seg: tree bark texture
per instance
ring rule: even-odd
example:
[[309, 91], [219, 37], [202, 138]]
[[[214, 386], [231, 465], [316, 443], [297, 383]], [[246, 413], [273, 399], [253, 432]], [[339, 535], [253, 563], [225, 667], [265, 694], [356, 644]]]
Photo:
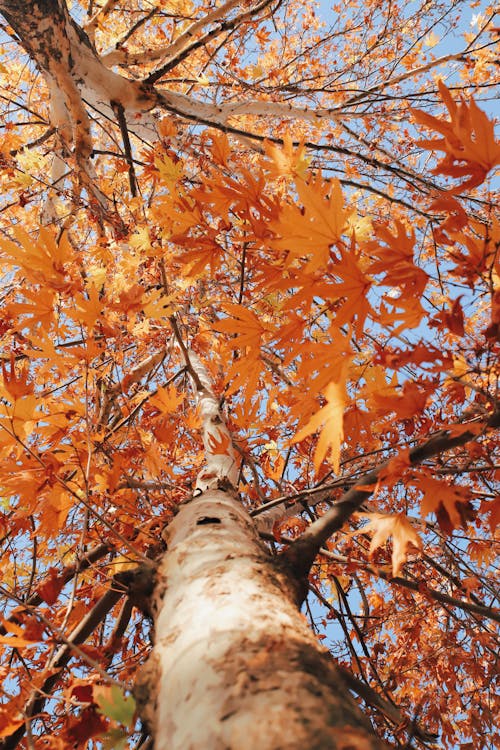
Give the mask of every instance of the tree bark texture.
[[150, 659], [139, 676], [136, 691], [143, 717], [155, 736], [154, 750], [299, 750], [381, 750], [387, 746], [375, 737], [370, 724], [352, 698], [330, 656], [317, 641], [297, 606], [302, 596], [292, 577], [275, 562], [258, 538], [253, 522], [231, 491], [208, 490], [184, 505], [165, 533], [168, 549], [160, 564], [154, 596], [155, 645]]

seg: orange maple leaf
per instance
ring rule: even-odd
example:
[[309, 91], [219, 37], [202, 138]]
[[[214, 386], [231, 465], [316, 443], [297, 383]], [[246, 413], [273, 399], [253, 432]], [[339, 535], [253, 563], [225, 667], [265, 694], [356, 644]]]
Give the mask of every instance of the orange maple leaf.
[[209, 447], [212, 455], [229, 455], [229, 447], [231, 443], [231, 439], [227, 430], [222, 430], [217, 428], [217, 434], [211, 431], [208, 435]]
[[429, 396], [429, 390], [413, 382], [409, 381], [403, 384], [401, 395], [397, 394], [391, 395], [386, 395], [383, 393], [375, 393], [371, 394], [371, 398], [373, 407], [377, 414], [384, 415], [393, 412], [398, 419], [412, 419], [419, 416], [424, 412]]
[[425, 287], [428, 277], [426, 273], [414, 264], [415, 233], [411, 229], [407, 235], [405, 225], [396, 219], [394, 223], [395, 227], [395, 235], [390, 231], [388, 225], [380, 222], [373, 225], [377, 238], [382, 241], [384, 245], [375, 240], [367, 242], [366, 246], [370, 251], [370, 255], [376, 258], [368, 269], [371, 274], [386, 273], [382, 283], [392, 286], [398, 286], [406, 290], [412, 289], [412, 294], [420, 296]]
[[225, 303], [220, 307], [229, 317], [220, 320], [213, 324], [213, 328], [218, 331], [230, 333], [236, 335], [233, 341], [234, 347], [244, 350], [248, 347], [251, 350], [247, 354], [257, 355], [260, 351], [261, 341], [265, 333], [269, 331], [269, 326], [265, 326], [252, 310], [237, 304]]
[[7, 635], [0, 635], [0, 642], [8, 646], [19, 648], [29, 646], [33, 646], [39, 639], [39, 633], [37, 634], [37, 638], [33, 639], [31, 633], [15, 623], [9, 620], [0, 617], [0, 622]]
[[163, 414], [168, 414], [175, 413], [178, 408], [184, 400], [184, 394], [179, 394], [174, 386], [169, 386], [165, 387], [159, 386], [155, 395], [150, 398], [149, 403], [150, 405], [155, 407]]
[[[500, 272], [500, 263], [498, 257], [498, 247], [500, 243], [500, 222], [494, 216], [490, 225], [474, 220], [469, 221], [469, 231], [463, 231], [450, 233], [454, 246], [449, 255], [456, 263], [456, 267], [451, 272], [458, 277], [464, 278], [472, 288], [477, 278], [487, 273], [492, 274], [495, 279]], [[464, 246], [468, 252], [466, 253], [460, 250], [460, 245]]]
[[11, 354], [10, 365], [9, 371], [3, 361], [1, 366], [3, 378], [3, 383], [6, 390], [15, 401], [24, 396], [33, 394], [34, 390], [34, 383], [29, 380], [29, 369], [26, 365], [21, 364], [17, 372], [14, 358]]
[[353, 214], [353, 209], [345, 209], [341, 187], [339, 181], [335, 179], [331, 183], [324, 181], [320, 174], [307, 183], [297, 178], [295, 185], [302, 206], [286, 204], [281, 207], [278, 219], [271, 222], [271, 228], [280, 236], [271, 242], [274, 248], [288, 250], [287, 266], [299, 258], [310, 256], [310, 260], [305, 267], [307, 272], [311, 273], [327, 265], [330, 258], [330, 249], [347, 230], [349, 217]]
[[0, 238], [0, 248], [11, 260], [13, 264], [22, 268], [27, 277], [38, 283], [45, 284], [58, 291], [68, 291], [76, 286], [69, 272], [71, 264], [75, 264], [75, 254], [69, 241], [67, 233], [63, 233], [57, 242], [54, 232], [44, 227], [40, 229], [38, 239], [34, 240], [23, 228], [18, 226], [12, 230], [19, 245], [5, 238]]
[[7, 737], [13, 734], [16, 729], [25, 723], [25, 719], [16, 706], [15, 711], [8, 705], [0, 710], [0, 738]]
[[54, 604], [57, 600], [58, 596], [65, 584], [64, 578], [60, 576], [59, 572], [56, 568], [52, 567], [47, 572], [48, 574], [46, 578], [37, 588], [37, 592], [44, 602], [50, 605]]
[[402, 476], [411, 467], [410, 453], [409, 448], [401, 450], [387, 462], [386, 466], [379, 472], [378, 483], [382, 483], [388, 487], [392, 487], [396, 482], [400, 481]]
[[422, 492], [423, 496], [421, 503], [421, 515], [425, 516], [431, 513], [435, 513], [440, 528], [446, 533], [451, 534], [454, 529], [460, 527], [465, 528], [469, 520], [473, 517], [474, 513], [470, 499], [470, 494], [467, 488], [452, 485], [445, 481], [437, 480], [425, 474], [420, 474], [412, 480], [412, 484]]
[[359, 516], [370, 519], [368, 523], [356, 533], [367, 533], [372, 535], [369, 551], [371, 558], [377, 549], [383, 546], [391, 536], [393, 549], [391, 559], [393, 577], [397, 577], [401, 572], [403, 566], [407, 559], [410, 549], [414, 547], [421, 550], [423, 547], [421, 538], [404, 513], [395, 514], [369, 513], [363, 513]]
[[264, 148], [270, 160], [266, 165], [272, 176], [296, 176], [304, 178], [311, 159], [306, 156], [306, 147], [301, 143], [295, 146], [289, 133], [284, 135], [282, 147], [266, 141], [264, 143]]
[[423, 111], [415, 109], [411, 110], [415, 120], [426, 127], [442, 134], [444, 138], [423, 140], [417, 143], [425, 149], [443, 151], [446, 155], [432, 172], [454, 177], [461, 177], [469, 175], [469, 179], [450, 189], [449, 193], [459, 193], [466, 189], [470, 189], [481, 184], [491, 169], [500, 163], [500, 142], [495, 140], [494, 124], [476, 104], [473, 98], [468, 104], [464, 99], [458, 104], [453, 100], [449, 90], [441, 80], [438, 84], [441, 97], [449, 112], [450, 121], [435, 117]]
[[368, 292], [372, 283], [370, 278], [364, 273], [359, 264], [360, 254], [356, 252], [353, 239], [350, 251], [342, 249], [340, 255], [340, 262], [335, 268], [334, 274], [342, 280], [331, 288], [332, 293], [338, 293], [343, 299], [341, 306], [336, 313], [335, 322], [338, 327], [351, 321], [356, 317], [355, 326], [362, 330], [366, 317], [371, 312], [371, 306], [368, 300]]
[[23, 325], [32, 328], [39, 326], [49, 330], [55, 318], [55, 305], [57, 298], [56, 293], [47, 288], [35, 289], [25, 288], [22, 292], [25, 301], [13, 302], [9, 303], [6, 307], [6, 312], [13, 318], [18, 318], [19, 315], [31, 316], [31, 319], [24, 318]]
[[348, 362], [344, 364], [339, 382], [333, 381], [325, 388], [324, 393], [327, 403], [319, 411], [312, 415], [307, 424], [296, 433], [293, 442], [299, 442], [320, 429], [320, 434], [314, 456], [314, 465], [317, 472], [328, 453], [335, 472], [339, 473], [340, 453], [343, 437], [343, 415], [347, 400], [346, 383]]
[[428, 207], [434, 211], [441, 211], [447, 214], [447, 218], [434, 230], [434, 235], [437, 240], [446, 244], [453, 244], [448, 237], [446, 233], [450, 231], [455, 232], [464, 228], [468, 223], [469, 219], [466, 212], [460, 203], [447, 192], [438, 196]]
[[215, 131], [211, 135], [212, 141], [211, 152], [216, 163], [224, 166], [228, 165], [230, 154], [231, 156], [231, 150], [228, 138], [226, 134]]

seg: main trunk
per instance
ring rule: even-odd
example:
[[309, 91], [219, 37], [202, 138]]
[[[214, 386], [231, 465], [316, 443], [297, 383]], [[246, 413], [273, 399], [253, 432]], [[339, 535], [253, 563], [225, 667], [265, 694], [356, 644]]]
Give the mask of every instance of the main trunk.
[[298, 749], [379, 750], [386, 746], [373, 735], [369, 724], [351, 697], [330, 658], [316, 640], [296, 604], [298, 593], [286, 573], [276, 564], [258, 538], [252, 520], [230, 492], [210, 489], [183, 506], [167, 531], [168, 550], [161, 561], [153, 602], [156, 640], [153, 654], [138, 680], [137, 695], [144, 706], [143, 715], [153, 732], [155, 750], [229, 750], [273, 750]]

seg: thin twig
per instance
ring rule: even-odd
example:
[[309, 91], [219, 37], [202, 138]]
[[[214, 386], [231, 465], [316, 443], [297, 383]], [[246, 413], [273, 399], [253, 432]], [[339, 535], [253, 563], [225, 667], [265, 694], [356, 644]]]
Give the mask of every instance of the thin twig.
[[[350, 489], [321, 517], [310, 525], [306, 531], [292, 543], [285, 552], [291, 570], [298, 579], [307, 575], [319, 550], [331, 535], [340, 529], [352, 514], [359, 509], [373, 492], [380, 475], [387, 467], [391, 459], [388, 459], [358, 479], [355, 486]], [[472, 428], [480, 424], [484, 429], [500, 427], [500, 409], [485, 420], [478, 419], [471, 423], [471, 429], [465, 429], [457, 434], [453, 434], [453, 429], [444, 429], [432, 436], [421, 445], [413, 448], [409, 451], [410, 465], [418, 465], [427, 458], [465, 444], [477, 438], [477, 430]], [[464, 428], [464, 424], [456, 426]]]

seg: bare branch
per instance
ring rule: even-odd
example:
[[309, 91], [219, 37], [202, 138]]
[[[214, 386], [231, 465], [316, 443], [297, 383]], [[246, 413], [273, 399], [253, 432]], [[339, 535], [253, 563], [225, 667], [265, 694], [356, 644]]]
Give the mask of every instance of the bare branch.
[[[66, 583], [70, 581], [78, 572], [88, 569], [94, 563], [106, 555], [112, 549], [106, 544], [100, 544], [92, 549], [73, 564], [66, 567], [62, 570], [59, 578]], [[32, 608], [38, 606], [43, 600], [41, 596], [35, 591], [22, 605]], [[6, 635], [6, 630], [4, 626], [0, 624], [0, 635]], [[13, 618], [8, 618], [9, 621]]]
[[326, 549], [322, 548], [319, 553], [328, 559], [338, 563], [345, 564], [350, 566], [355, 565], [366, 570], [372, 574], [385, 581], [418, 593], [423, 596], [445, 605], [449, 605], [494, 621], [500, 622], [500, 610], [488, 606], [483, 604], [456, 598], [429, 587], [423, 582], [413, 581], [400, 576], [396, 577], [392, 577], [379, 568], [364, 562], [333, 553]]

